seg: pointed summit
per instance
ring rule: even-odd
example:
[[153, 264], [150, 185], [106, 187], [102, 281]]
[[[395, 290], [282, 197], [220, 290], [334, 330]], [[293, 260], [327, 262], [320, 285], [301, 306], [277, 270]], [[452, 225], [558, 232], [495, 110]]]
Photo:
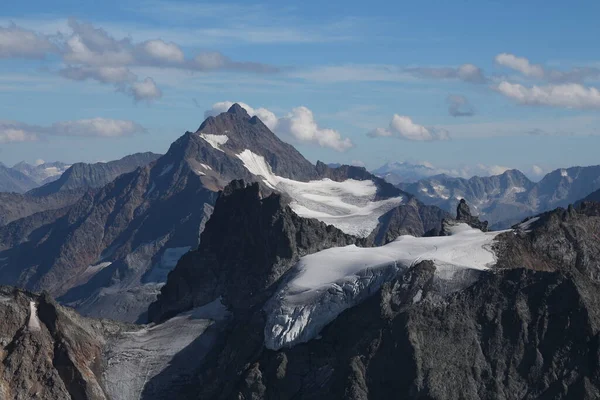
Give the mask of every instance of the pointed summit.
[[240, 115], [245, 117], [250, 118], [250, 117], [246, 110], [237, 103], [234, 103], [229, 109], [227, 112], [227, 113]]

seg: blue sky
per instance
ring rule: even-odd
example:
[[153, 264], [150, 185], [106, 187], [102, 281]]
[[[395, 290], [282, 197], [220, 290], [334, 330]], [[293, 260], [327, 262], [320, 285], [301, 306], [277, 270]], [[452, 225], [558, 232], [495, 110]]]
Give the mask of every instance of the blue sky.
[[222, 110], [228, 101], [245, 102], [251, 112], [268, 119], [273, 130], [311, 160], [363, 164], [372, 169], [388, 161], [427, 163], [463, 176], [500, 172], [505, 168], [519, 168], [534, 178], [557, 167], [598, 164], [597, 150], [600, 146], [600, 56], [598, 49], [600, 2], [520, 1], [319, 2], [309, 0], [296, 5], [272, 1], [256, 3], [145, 1], [36, 1], [5, 3], [0, 12], [0, 162], [11, 165], [22, 160], [96, 161], [113, 159], [138, 151], [166, 152], [168, 145], [187, 130], [195, 130], [206, 116]]

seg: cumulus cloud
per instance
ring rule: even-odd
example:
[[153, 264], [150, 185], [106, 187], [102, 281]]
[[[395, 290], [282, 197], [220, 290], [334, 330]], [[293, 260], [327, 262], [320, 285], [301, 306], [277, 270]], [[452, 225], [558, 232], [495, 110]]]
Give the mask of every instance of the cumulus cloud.
[[260, 73], [278, 72], [278, 68], [266, 64], [233, 60], [216, 51], [198, 53], [188, 58], [178, 44], [157, 38], [136, 43], [129, 37], [117, 39], [101, 28], [70, 17], [67, 24], [72, 32], [51, 37], [12, 25], [7, 28], [0, 27], [0, 58], [41, 58], [52, 52], [59, 54], [65, 64], [59, 72], [65, 78], [78, 81], [92, 80], [105, 84], [115, 85], [119, 92], [132, 96], [135, 101], [156, 99], [162, 94], [151, 77], [142, 80], [131, 70], [137, 67], [171, 68], [188, 71], [210, 71], [221, 70]]
[[162, 96], [162, 92], [156, 85], [153, 79], [148, 77], [141, 81], [132, 83], [128, 90], [133, 97], [136, 102], [141, 101], [151, 101], [159, 98]]
[[424, 141], [445, 140], [449, 140], [449, 132], [443, 129], [430, 128], [414, 123], [410, 117], [394, 114], [392, 120], [387, 128], [377, 128], [366, 134], [371, 137], [394, 137], [414, 141]]
[[32, 58], [34, 59], [43, 58], [49, 53], [57, 51], [56, 46], [50, 41], [48, 37], [29, 30], [23, 29], [11, 24], [8, 28], [0, 27], [0, 58]]
[[537, 165], [532, 165], [531, 170], [532, 174], [536, 176], [542, 176], [544, 173], [544, 169]]
[[[318, 125], [311, 110], [303, 106], [294, 108], [291, 112], [282, 117], [278, 117], [271, 111], [265, 108], [254, 108], [243, 102], [236, 102], [251, 116], [256, 116], [272, 131], [283, 137], [288, 137], [300, 143], [305, 143], [314, 144], [333, 149], [337, 151], [345, 151], [354, 146], [352, 142], [349, 138], [343, 138], [341, 134], [337, 131], [332, 129], [323, 128]], [[225, 101], [216, 103], [208, 110], [204, 112], [205, 118], [211, 116], [215, 116], [228, 110], [235, 102]]]
[[563, 84], [526, 87], [520, 84], [515, 84], [504, 81], [496, 86], [496, 90], [503, 95], [516, 101], [521, 104], [560, 107], [578, 109], [600, 109], [600, 91], [594, 87], [586, 87], [580, 84]]
[[537, 65], [531, 64], [527, 58], [515, 56], [515, 55], [507, 53], [500, 53], [495, 58], [495, 62], [500, 65], [518, 71], [524, 75], [537, 78], [542, 78], [545, 73], [543, 68], [541, 65]]
[[177, 44], [170, 42], [170, 44], [158, 39], [156, 40], [150, 40], [142, 43], [139, 47], [148, 58], [159, 62], [172, 63], [176, 64], [185, 62], [185, 57], [183, 52]]
[[466, 82], [479, 84], [484, 83], [487, 81], [483, 72], [482, 69], [472, 64], [466, 64], [461, 65], [457, 68], [444, 67], [440, 68], [423, 67], [409, 68], [405, 69], [405, 71], [418, 77], [432, 79], [457, 79]]
[[500, 175], [510, 169], [510, 168], [504, 166], [496, 165], [488, 165], [478, 164], [477, 167], [481, 172], [482, 170], [485, 174], [494, 175]]
[[466, 97], [461, 95], [449, 95], [447, 98], [448, 107], [448, 111], [451, 116], [458, 117], [465, 117], [474, 115], [474, 110], [472, 106]]
[[345, 151], [353, 147], [352, 141], [348, 138], [343, 138], [339, 132], [333, 129], [321, 128], [315, 120], [312, 111], [306, 107], [302, 106], [293, 109], [289, 114], [282, 118], [280, 118], [276, 129], [277, 133], [291, 136], [298, 141], [304, 143], [310, 143], [317, 144], [322, 147], [326, 147], [331, 148], [337, 151]]
[[38, 136], [34, 133], [28, 131], [21, 126], [10, 124], [0, 123], [0, 143], [12, 143], [34, 141], [38, 140]]
[[41, 126], [12, 121], [0, 121], [0, 143], [8, 143], [32, 141], [36, 141], [43, 137], [54, 136], [100, 137], [111, 138], [115, 137], [128, 136], [145, 132], [145, 128], [135, 122], [127, 120], [120, 120], [101, 118], [93, 118], [91, 119], [86, 119], [57, 122], [49, 126]]

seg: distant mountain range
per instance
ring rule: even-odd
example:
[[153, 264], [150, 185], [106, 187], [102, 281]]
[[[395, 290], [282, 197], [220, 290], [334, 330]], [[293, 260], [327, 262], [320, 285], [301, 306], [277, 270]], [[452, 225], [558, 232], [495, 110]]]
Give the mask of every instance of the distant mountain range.
[[[40, 212], [48, 210], [57, 210], [72, 204], [81, 198], [85, 192], [91, 189], [96, 189], [110, 182], [120, 175], [132, 171], [157, 159], [159, 155], [151, 153], [139, 153], [127, 156], [122, 159], [105, 163], [97, 163], [93, 164], [77, 163], [71, 166], [60, 163], [44, 164], [36, 167], [21, 163], [11, 169], [7, 168], [9, 176], [19, 176], [21, 180], [30, 182], [29, 186], [50, 181], [42, 186], [33, 188], [25, 193], [18, 193], [21, 191], [11, 190], [4, 192], [0, 192], [0, 227], [12, 221]], [[68, 167], [63, 174], [59, 176], [53, 175], [47, 170], [60, 171], [63, 167]], [[21, 172], [17, 171], [17, 167], [21, 170], [36, 177], [37, 181]], [[42, 179], [47, 175], [52, 175], [48, 178]], [[2, 169], [0, 165], [0, 174]]]
[[439, 174], [439, 170], [427, 165], [421, 164], [413, 164], [406, 162], [390, 162], [392, 163], [387, 163], [371, 172], [376, 175], [395, 185], [402, 183], [410, 183], [415, 182], [421, 179], [433, 176]]
[[58, 178], [70, 166], [59, 162], [51, 163], [45, 163], [37, 165], [32, 165], [24, 162], [20, 162], [11, 168], [0, 163], [0, 192], [24, 193], [43, 184]]
[[564, 207], [584, 198], [600, 188], [600, 166], [590, 166], [588, 167], [574, 167], [552, 171], [537, 182], [533, 182], [518, 170], [509, 170], [500, 175], [485, 177], [475, 177], [468, 179], [458, 178], [441, 175], [423, 179], [413, 183], [399, 183], [398, 187], [412, 194], [425, 203], [438, 206], [449, 211], [455, 209], [460, 199], [464, 198], [481, 218], [489, 221], [491, 227], [498, 229], [506, 228], [528, 216], [560, 207]]
[[71, 165], [60, 162], [51, 162], [47, 163], [45, 162], [34, 165], [24, 162], [20, 162], [11, 168], [20, 172], [32, 179], [36, 184], [41, 185], [51, 182], [61, 176]]

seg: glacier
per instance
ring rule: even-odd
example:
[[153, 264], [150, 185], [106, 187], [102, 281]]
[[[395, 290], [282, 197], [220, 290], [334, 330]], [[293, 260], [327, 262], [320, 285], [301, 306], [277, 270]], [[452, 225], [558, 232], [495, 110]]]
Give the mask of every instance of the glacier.
[[[431, 260], [436, 268], [436, 277], [450, 281], [456, 272], [466, 269], [486, 270], [496, 262], [496, 257], [492, 249], [492, 243], [496, 236], [507, 231], [485, 232], [475, 229], [462, 222], [450, 228], [451, 236], [431, 237], [417, 237], [405, 235], [384, 246], [372, 248], [360, 248], [354, 245], [329, 249], [301, 258], [289, 273], [288, 278], [265, 305], [266, 321], [264, 332], [266, 348], [276, 350], [309, 341], [317, 336], [322, 329], [345, 310], [360, 303], [379, 290], [384, 283], [422, 261]], [[421, 301], [420, 296], [415, 302]]]
[[292, 199], [290, 206], [293, 211], [301, 217], [317, 219], [327, 224], [332, 225], [346, 233], [359, 237], [368, 237], [377, 226], [381, 216], [401, 204], [404, 199], [400, 196], [383, 200], [375, 201], [377, 190], [375, 183], [370, 180], [362, 181], [350, 179], [340, 182], [326, 179], [303, 182], [281, 177], [274, 174], [270, 166], [262, 156], [256, 154], [249, 150], [245, 150], [236, 156], [241, 160], [248, 171], [252, 174], [263, 178], [263, 183], [270, 188], [286, 194]]

